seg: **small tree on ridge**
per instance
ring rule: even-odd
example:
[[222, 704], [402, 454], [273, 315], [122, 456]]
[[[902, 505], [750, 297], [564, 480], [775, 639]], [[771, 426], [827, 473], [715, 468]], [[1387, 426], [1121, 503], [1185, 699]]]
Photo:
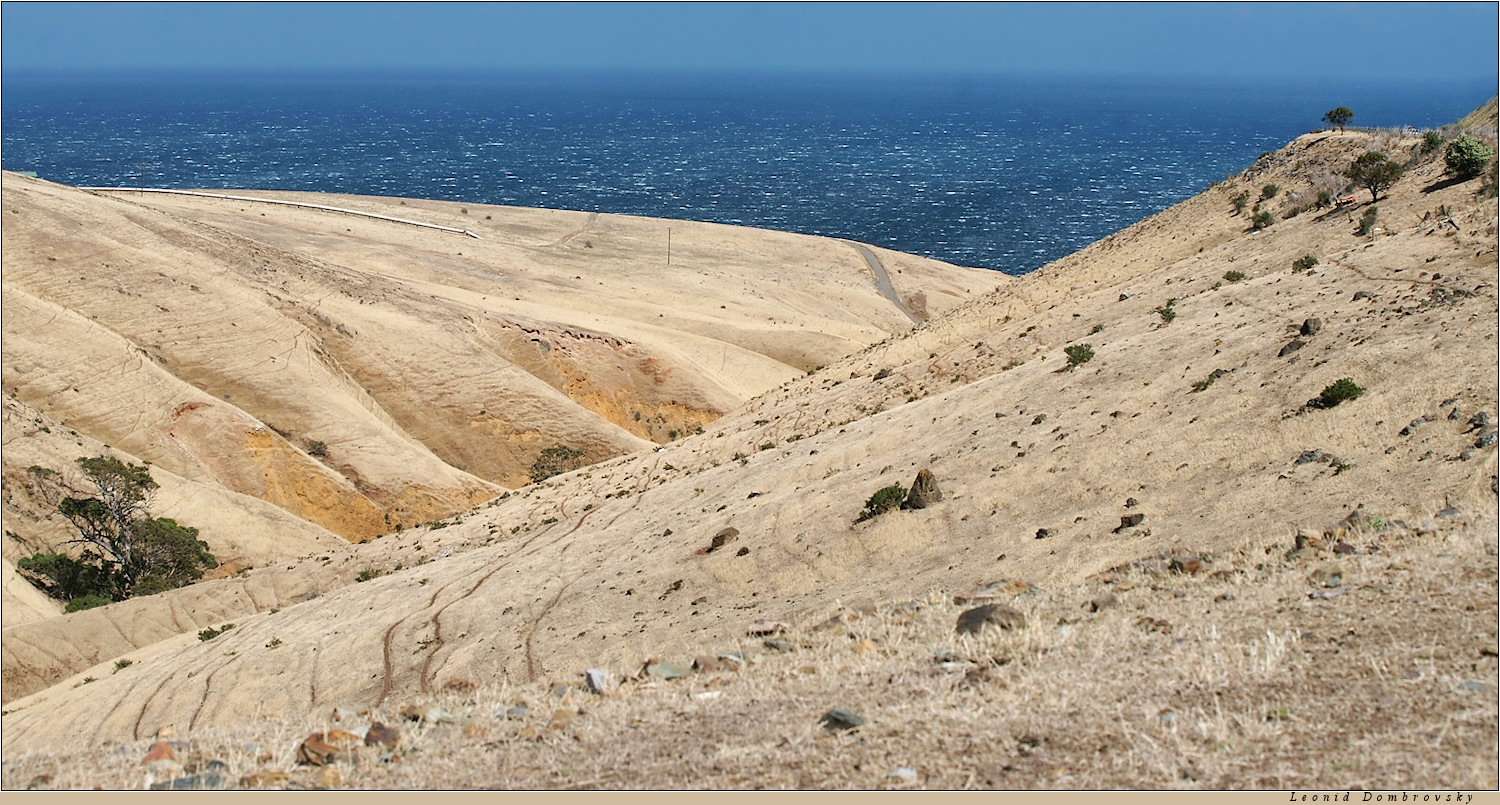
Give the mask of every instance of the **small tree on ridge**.
[[1322, 119], [1332, 125], [1336, 127], [1342, 132], [1347, 124], [1354, 116], [1354, 112], [1345, 106], [1339, 106], [1325, 113]]
[[1388, 158], [1385, 154], [1375, 151], [1369, 151], [1354, 160], [1344, 175], [1372, 192], [1372, 202], [1377, 201], [1381, 192], [1391, 186], [1400, 179], [1404, 172], [1400, 165]]

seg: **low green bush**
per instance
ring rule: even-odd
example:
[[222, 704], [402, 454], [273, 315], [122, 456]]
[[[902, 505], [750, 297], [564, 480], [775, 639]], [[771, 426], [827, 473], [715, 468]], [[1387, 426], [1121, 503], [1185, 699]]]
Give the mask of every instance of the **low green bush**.
[[900, 485], [891, 485], [878, 490], [867, 500], [863, 511], [855, 522], [861, 522], [871, 519], [899, 507], [906, 498], [908, 490]]

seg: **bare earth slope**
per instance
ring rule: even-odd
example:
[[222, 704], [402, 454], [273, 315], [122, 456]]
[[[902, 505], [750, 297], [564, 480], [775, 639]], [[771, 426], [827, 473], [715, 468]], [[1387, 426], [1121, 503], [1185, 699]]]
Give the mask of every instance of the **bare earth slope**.
[[[199, 196], [92, 193], [8, 174], [4, 183], [5, 558], [9, 561], [63, 543], [72, 533], [54, 512], [63, 487], [86, 494], [73, 461], [111, 449], [126, 459], [150, 461], [163, 488], [157, 512], [196, 526], [231, 571], [310, 555], [334, 535], [354, 542], [453, 514], [529, 481], [532, 464], [545, 448], [561, 445], [583, 452], [580, 463], [598, 462], [688, 434], [774, 384], [913, 325], [906, 313], [886, 298], [857, 246], [831, 239], [673, 221], [673, 262], [665, 266], [666, 222], [565, 212], [303, 194], [265, 194], [474, 229], [480, 238], [325, 211]], [[237, 612], [216, 607], [158, 620], [129, 619], [102, 630], [35, 624], [7, 641], [5, 698], [26, 694], [107, 656], [205, 626], [199, 620]], [[884, 252], [882, 264], [912, 307], [939, 312], [1006, 281], [1003, 275]], [[6, 626], [37, 620], [58, 609], [7, 583]], [[11, 648], [60, 641], [71, 648], [26, 662]], [[263, 505], [248, 518], [240, 513], [252, 498]], [[110, 623], [96, 612], [69, 621]]]
[[[551, 479], [440, 523], [162, 595], [157, 606], [274, 588], [277, 612], [237, 618], [235, 628], [207, 643], [184, 639], [137, 649], [119, 674], [97, 666], [87, 687], [68, 682], [8, 704], [6, 752], [129, 739], [334, 707], [389, 707], [424, 699], [453, 684], [576, 680], [585, 667], [634, 671], [647, 656], [685, 657], [740, 643], [756, 618], [808, 625], [838, 610], [1010, 582], [1069, 591], [1129, 562], [1170, 550], [1281, 561], [1296, 530], [1348, 523], [1375, 530], [1450, 509], [1493, 519], [1496, 482], [1496, 201], [1476, 194], [1480, 182], [1444, 182], [1440, 158], [1416, 156], [1417, 140], [1352, 132], [1308, 135], [1221, 185], [1064, 260], [807, 375], [790, 378], [688, 438]], [[1287, 212], [1371, 146], [1411, 161], [1406, 178], [1380, 199], [1377, 230], [1355, 234], [1365, 207]], [[936, 505], [855, 522], [867, 498], [886, 485], [908, 485], [923, 467], [932, 470], [945, 495]], [[1231, 200], [1275, 182], [1274, 226], [1254, 232]], [[1365, 395], [1323, 411], [1306, 404], [1341, 377], [1355, 379]], [[1494, 597], [1490, 591], [1461, 620], [1493, 643]], [[1454, 728], [1493, 751], [1494, 713]], [[1069, 370], [1063, 348], [1090, 343], [1094, 359]], [[1414, 618], [1389, 630], [1454, 629], [1431, 619]], [[362, 584], [339, 584], [361, 568], [382, 575]], [[1358, 607], [1353, 596], [1322, 600], [1325, 607]], [[1304, 254], [1319, 258], [1311, 271], [1292, 268]], [[1341, 700], [1377, 695], [1379, 691], [1350, 689]]]

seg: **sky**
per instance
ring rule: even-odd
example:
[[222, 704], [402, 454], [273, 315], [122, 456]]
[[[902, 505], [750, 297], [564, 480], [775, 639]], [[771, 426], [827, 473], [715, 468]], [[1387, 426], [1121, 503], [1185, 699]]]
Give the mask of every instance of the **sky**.
[[169, 69], [192, 70], [470, 70], [478, 72], [579, 70], [960, 73], [1027, 75], [1114, 75], [1250, 79], [1497, 80], [1497, 3], [662, 3], [75, 3], [7, 2], [0, 6], [0, 68], [5, 71]]

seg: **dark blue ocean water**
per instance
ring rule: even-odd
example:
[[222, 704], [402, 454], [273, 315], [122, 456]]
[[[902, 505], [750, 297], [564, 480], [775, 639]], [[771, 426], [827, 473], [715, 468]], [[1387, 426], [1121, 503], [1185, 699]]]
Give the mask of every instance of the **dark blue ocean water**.
[[1455, 120], [1489, 99], [1493, 86], [1227, 84], [1223, 82], [969, 77], [565, 75], [508, 76], [390, 75], [211, 77], [7, 74], [0, 95], [0, 165], [62, 183], [85, 185], [301, 190], [402, 196], [704, 220], [845, 237], [966, 265], [1022, 274], [1190, 196], [1252, 163], [1258, 155], [1319, 126], [1323, 111], [1341, 104], [1355, 109], [1357, 125], [1432, 127]]

